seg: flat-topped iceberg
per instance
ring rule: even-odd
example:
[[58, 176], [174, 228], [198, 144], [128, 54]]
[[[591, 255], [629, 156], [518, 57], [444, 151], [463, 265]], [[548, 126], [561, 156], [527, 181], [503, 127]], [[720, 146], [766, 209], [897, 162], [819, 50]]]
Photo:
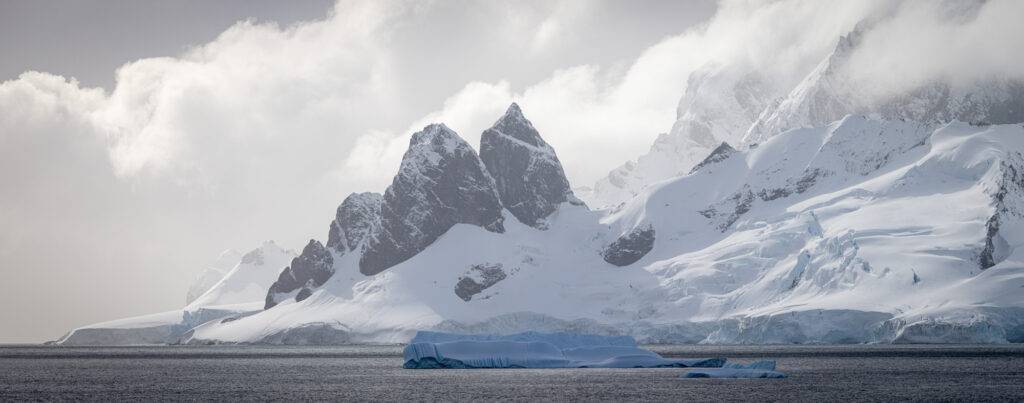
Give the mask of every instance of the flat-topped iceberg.
[[627, 336], [604, 336], [568, 333], [542, 333], [530, 332], [507, 335], [468, 335], [420, 331], [404, 349], [405, 368], [415, 369], [436, 368], [644, 368], [667, 367], [721, 367], [726, 361], [721, 358], [699, 359], [669, 359], [637, 346], [635, 340]]
[[734, 363], [725, 364], [722, 368], [701, 369], [688, 372], [683, 375], [684, 378], [786, 378], [787, 376], [781, 372], [775, 371], [775, 361], [769, 360], [764, 360], [745, 365]]

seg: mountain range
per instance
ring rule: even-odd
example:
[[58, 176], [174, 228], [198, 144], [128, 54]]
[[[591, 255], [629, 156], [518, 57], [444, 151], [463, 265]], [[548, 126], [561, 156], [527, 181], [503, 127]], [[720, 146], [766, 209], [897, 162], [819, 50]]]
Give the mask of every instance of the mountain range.
[[216, 283], [199, 286], [184, 309], [82, 327], [59, 339], [60, 344], [217, 343], [325, 344], [406, 342], [419, 330], [483, 333], [566, 331], [632, 336], [642, 343], [865, 343], [869, 342], [980, 343], [1024, 342], [1024, 258], [1018, 248], [1024, 237], [1024, 84], [1000, 78], [963, 87], [936, 81], [888, 97], [865, 96], [843, 67], [859, 39], [858, 30], [840, 39], [834, 51], [792, 89], [780, 89], [757, 69], [710, 64], [692, 74], [671, 132], [659, 137], [648, 153], [620, 167], [585, 193], [572, 190], [556, 153], [515, 103], [481, 137], [479, 153], [444, 123], [430, 124], [412, 135], [397, 175], [383, 193], [353, 193], [340, 204], [323, 243], [313, 238], [297, 255], [269, 242], [248, 253]]

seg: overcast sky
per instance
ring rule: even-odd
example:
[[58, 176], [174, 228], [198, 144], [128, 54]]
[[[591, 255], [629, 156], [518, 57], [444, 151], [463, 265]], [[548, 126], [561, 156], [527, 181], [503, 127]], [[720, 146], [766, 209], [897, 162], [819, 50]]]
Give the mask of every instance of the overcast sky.
[[[493, 122], [515, 94], [560, 74], [598, 98], [601, 86], [617, 81], [647, 49], [708, 19], [717, 7], [710, 1], [687, 1], [343, 2], [337, 5], [325, 0], [276, 1], [252, 0], [87, 0], [70, 1], [0, 0], [0, 82], [0, 180], [0, 343], [52, 340], [77, 325], [180, 308], [191, 279], [224, 248], [251, 249], [267, 238], [297, 249], [310, 237], [325, 238], [334, 207], [351, 191], [382, 191], [398, 161], [380, 156], [426, 116], [443, 112], [472, 122], [452, 125], [472, 128], [486, 123], [461, 111], [453, 97], [483, 104], [478, 115]], [[682, 83], [672, 82], [663, 97], [659, 119], [624, 135], [640, 137], [632, 154], [640, 153], [657, 133], [668, 129]], [[603, 164], [609, 169], [626, 160], [625, 154]], [[528, 114], [542, 106], [523, 105]], [[463, 134], [474, 143], [480, 133]]]
[[42, 71], [75, 78], [85, 86], [100, 86], [108, 90], [113, 89], [115, 69], [125, 63], [147, 57], [173, 56], [181, 53], [189, 47], [212, 41], [222, 32], [240, 20], [273, 21], [286, 26], [300, 21], [324, 18], [333, 5], [333, 0], [296, 0], [285, 2], [273, 0], [178, 0], [170, 1], [148, 0], [80, 0], [68, 1], [46, 0], [6, 0], [0, 3], [0, 51], [5, 56], [0, 68], [0, 80], [13, 79], [26, 70]]
[[350, 192], [383, 191], [396, 171], [410, 134], [431, 122], [444, 122], [475, 146], [481, 133], [515, 100], [556, 151], [573, 186], [591, 185], [618, 165], [647, 151], [655, 137], [671, 127], [691, 73], [705, 66], [743, 66], [737, 71], [756, 71], [787, 92], [828, 56], [840, 37], [860, 28], [864, 35], [845, 67], [852, 88], [875, 97], [931, 82], [969, 83], [996, 77], [1024, 80], [1024, 0], [858, 0], [591, 1], [345, 0], [333, 5], [322, 1], [212, 0], [0, 0], [0, 343], [50, 340], [79, 325], [181, 308], [190, 281], [224, 249], [251, 250], [268, 238], [295, 249], [311, 238], [325, 239], [335, 208]]

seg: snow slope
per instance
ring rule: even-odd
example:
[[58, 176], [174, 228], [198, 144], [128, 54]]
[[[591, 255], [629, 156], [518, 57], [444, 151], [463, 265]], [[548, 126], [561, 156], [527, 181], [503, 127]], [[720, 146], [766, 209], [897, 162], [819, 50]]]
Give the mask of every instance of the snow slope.
[[[262, 309], [267, 291], [282, 269], [295, 256], [294, 252], [283, 249], [271, 241], [266, 241], [259, 247], [237, 258], [232, 268], [207, 291], [197, 297], [182, 309], [101, 323], [85, 326], [72, 331], [56, 342], [62, 344], [73, 345], [152, 344], [173, 343], [194, 327], [210, 321], [250, 314]], [[221, 262], [239, 254], [235, 251], [225, 251], [217, 261]]]
[[190, 286], [186, 295], [186, 305], [191, 303], [209, 290], [224, 278], [225, 274], [240, 260], [242, 255], [233, 249], [229, 249], [222, 252], [217, 259], [213, 263], [209, 265], [195, 278]]
[[633, 197], [649, 184], [688, 173], [694, 165], [698, 163], [723, 142], [736, 145], [747, 130], [770, 103], [780, 95], [780, 90], [769, 84], [769, 80], [756, 70], [748, 66], [734, 65], [723, 65], [712, 62], [691, 74], [684, 94], [677, 109], [677, 118], [669, 132], [659, 135], [647, 153], [611, 171], [607, 177], [598, 181], [591, 192], [580, 195], [586, 202], [595, 206], [614, 206]]
[[272, 241], [266, 241], [259, 247], [243, 255], [231, 271], [226, 274], [223, 279], [208, 291], [186, 306], [185, 310], [193, 310], [205, 307], [241, 305], [250, 305], [257, 302], [253, 309], [261, 309], [270, 286], [277, 278], [282, 268], [288, 265], [291, 260], [297, 255], [293, 252], [282, 248]]

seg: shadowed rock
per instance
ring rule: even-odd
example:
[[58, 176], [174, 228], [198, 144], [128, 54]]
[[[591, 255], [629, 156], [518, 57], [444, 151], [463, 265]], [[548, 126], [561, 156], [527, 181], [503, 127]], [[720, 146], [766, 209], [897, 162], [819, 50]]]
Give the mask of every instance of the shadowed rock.
[[454, 225], [460, 223], [476, 225], [493, 232], [504, 232], [502, 208], [494, 183], [475, 151], [453, 131], [442, 124], [432, 124], [412, 136], [409, 148], [403, 157], [399, 172], [384, 194], [381, 206], [381, 220], [380, 231], [370, 239], [360, 260], [360, 272], [366, 275], [374, 275], [408, 259], [423, 250]]
[[461, 277], [455, 287], [455, 294], [464, 301], [470, 301], [472, 297], [508, 277], [501, 264], [478, 264], [472, 266], [465, 276]]
[[270, 287], [265, 303], [265, 310], [273, 307], [281, 300], [282, 294], [288, 294], [303, 287], [307, 298], [311, 293], [310, 289], [323, 285], [334, 273], [333, 258], [330, 252], [318, 241], [311, 239], [300, 255], [292, 260], [291, 264], [282, 271], [277, 281]]
[[695, 166], [694, 166], [690, 172], [691, 174], [696, 172], [702, 168], [722, 161], [728, 158], [737, 151], [726, 142], [722, 142], [719, 146], [714, 149], [707, 157]]
[[655, 237], [655, 231], [653, 227], [649, 225], [647, 227], [634, 229], [629, 233], [622, 236], [612, 243], [603, 251], [602, 256], [606, 262], [619, 266], [626, 266], [634, 263], [640, 259], [653, 249]]
[[574, 196], [553, 148], [544, 141], [530, 121], [524, 117], [518, 105], [513, 103], [502, 117], [490, 128], [483, 132], [481, 139], [480, 157], [490, 174], [494, 178], [502, 204], [522, 223], [538, 228], [543, 227], [543, 220], [558, 208], [561, 203], [568, 201], [582, 204]]
[[335, 219], [331, 224], [326, 246], [340, 254], [354, 250], [363, 242], [379, 230], [381, 206], [383, 199], [381, 194], [369, 192], [363, 193], [353, 193], [348, 196], [337, 209]]

